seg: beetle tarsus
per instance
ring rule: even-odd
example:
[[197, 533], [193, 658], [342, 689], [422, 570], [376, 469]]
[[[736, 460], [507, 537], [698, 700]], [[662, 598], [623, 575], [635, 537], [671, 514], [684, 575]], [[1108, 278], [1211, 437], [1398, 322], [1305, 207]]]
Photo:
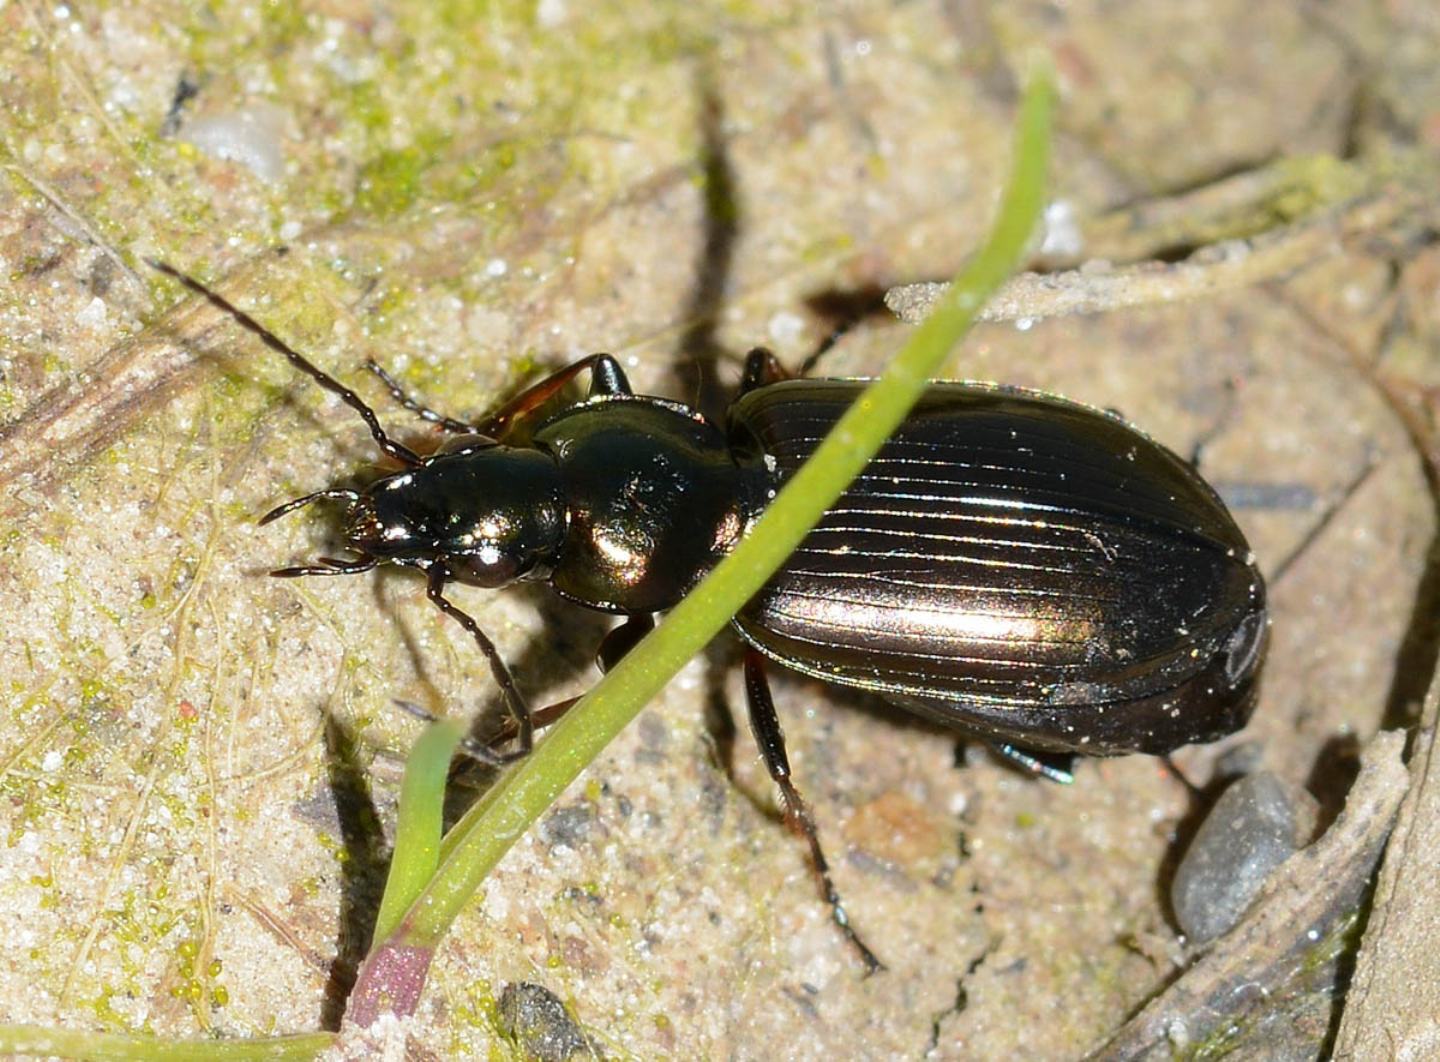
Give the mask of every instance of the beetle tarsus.
[[[596, 655], [596, 664], [602, 674], [607, 673], [655, 627], [654, 617], [646, 612], [628, 617], [604, 636]], [[530, 715], [534, 728], [538, 730], [554, 724], [579, 701], [581, 697], [572, 697], [531, 711]], [[514, 718], [508, 718], [491, 739], [487, 747], [491, 749], [514, 738], [518, 730]]]
[[788, 828], [803, 839], [808, 845], [812, 869], [819, 883], [824, 900], [831, 908], [833, 921], [838, 926], [848, 942], [857, 952], [868, 976], [886, 969], [885, 965], [864, 942], [852, 925], [829, 870], [829, 865], [819, 841], [817, 827], [808, 807], [788, 777], [776, 777], [771, 774], [781, 791], [785, 822]]
[[995, 742], [991, 746], [998, 755], [1029, 773], [1057, 784], [1068, 785], [1073, 783], [1074, 779], [1073, 773], [1047, 762], [1034, 754], [1026, 752], [1008, 743]]
[[813, 817], [792, 781], [783, 735], [764, 671], [764, 658], [756, 649], [747, 648], [744, 659], [745, 686], [752, 730], [770, 776], [781, 791], [785, 824], [806, 843], [809, 849], [810, 862], [824, 900], [831, 908], [833, 920], [865, 964], [867, 976], [883, 970], [885, 966], [864, 942], [852, 925], [830, 873]]
[[494, 645], [475, 620], [443, 596], [448, 572], [438, 563], [427, 570], [427, 596], [443, 612], [461, 625], [473, 638], [488, 662], [492, 675], [501, 689], [507, 706], [516, 725], [518, 734], [515, 748], [502, 752], [491, 749], [487, 753], [501, 758], [502, 763], [512, 762], [529, 754], [533, 747], [534, 735], [534, 721], [530, 709], [515, 683], [507, 664]]
[[[499, 751], [489, 747], [472, 737], [467, 736], [462, 738], [459, 747], [466, 755], [488, 766], [497, 767], [504, 766], [527, 754], [518, 750]], [[393, 704], [414, 717], [430, 724], [438, 722], [441, 717], [419, 705], [402, 699], [393, 699]]]

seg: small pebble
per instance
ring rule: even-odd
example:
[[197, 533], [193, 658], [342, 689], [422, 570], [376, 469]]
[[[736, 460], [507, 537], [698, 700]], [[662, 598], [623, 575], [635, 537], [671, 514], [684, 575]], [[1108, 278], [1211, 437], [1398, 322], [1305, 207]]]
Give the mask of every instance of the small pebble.
[[263, 180], [273, 183], [283, 178], [285, 170], [284, 147], [284, 131], [287, 120], [285, 112], [274, 105], [257, 103], [232, 111], [195, 118], [184, 125], [181, 137], [209, 156], [220, 160], [236, 162], [246, 167]]
[[1193, 944], [1211, 941], [1237, 924], [1271, 872], [1306, 842], [1314, 820], [1314, 799], [1265, 771], [1241, 777], [1224, 791], [1198, 830], [1179, 865], [1172, 887], [1171, 902], [1180, 927]]
[[572, 1018], [561, 1000], [542, 985], [525, 982], [515, 982], [507, 985], [502, 992], [498, 1006], [502, 1028], [524, 1053], [525, 1057], [547, 1062], [563, 1062], [582, 1052], [588, 1059], [601, 1057], [595, 1046], [591, 1044]]

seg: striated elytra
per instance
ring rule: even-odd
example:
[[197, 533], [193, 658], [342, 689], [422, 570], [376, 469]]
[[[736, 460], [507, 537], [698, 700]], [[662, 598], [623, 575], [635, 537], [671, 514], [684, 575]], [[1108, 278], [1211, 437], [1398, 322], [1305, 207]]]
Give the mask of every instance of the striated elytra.
[[[1182, 460], [1116, 416], [1044, 394], [991, 385], [936, 383], [890, 442], [735, 623], [745, 640], [787, 667], [837, 683], [876, 691], [910, 709], [993, 741], [1039, 750], [1089, 754], [1160, 753], [1234, 732], [1248, 719], [1267, 634], [1264, 585], [1243, 536], [1215, 492]], [[782, 478], [802, 462], [861, 387], [854, 381], [782, 382], [742, 396], [729, 414], [739, 452], [771, 455]]]
[[[804, 838], [832, 918], [872, 971], [881, 964], [855, 932], [833, 885], [810, 812], [795, 786], [764, 669], [766, 659], [829, 682], [871, 691], [990, 743], [1042, 773], [1050, 772], [1021, 749], [1085, 754], [1158, 753], [1231, 733], [1249, 717], [1268, 634], [1264, 585], [1245, 540], [1219, 498], [1188, 464], [1114, 415], [1048, 395], [995, 385], [935, 383], [873, 461], [733, 623], [745, 643], [745, 683], [751, 726], [791, 827]], [[624, 617], [598, 648], [602, 670], [620, 658], [730, 550], [863, 387], [863, 381], [789, 379], [768, 351], [753, 351], [723, 427], [678, 402], [633, 393], [619, 364], [608, 354], [592, 354], [540, 381], [479, 422], [459, 421], [417, 403], [373, 362], [369, 366], [401, 405], [453, 437], [436, 452], [422, 455], [387, 435], [371, 407], [222, 296], [165, 264], [151, 263], [223, 309], [362, 418], [380, 451], [401, 469], [358, 488], [326, 488], [276, 507], [263, 523], [319, 500], [342, 502], [349, 558], [328, 557], [272, 573], [284, 577], [358, 574], [388, 563], [423, 572], [430, 600], [471, 635], [505, 696], [517, 739], [508, 750], [472, 743], [471, 755], [497, 765], [527, 754], [536, 726], [554, 720], [572, 701], [532, 711], [489, 637], [445, 593], [456, 582], [491, 588], [538, 579], [575, 604]], [[587, 398], [565, 405], [557, 396], [583, 373], [590, 383]]]

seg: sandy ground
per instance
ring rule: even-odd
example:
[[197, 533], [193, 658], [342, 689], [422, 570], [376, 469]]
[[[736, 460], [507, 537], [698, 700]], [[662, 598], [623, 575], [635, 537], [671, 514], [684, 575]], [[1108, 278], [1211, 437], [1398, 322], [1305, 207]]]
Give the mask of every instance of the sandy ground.
[[[976, 245], [1005, 172], [1017, 72], [1036, 45], [1055, 55], [1061, 92], [1048, 262], [1175, 260], [1202, 244], [1286, 229], [1326, 206], [1319, 163], [1285, 196], [1251, 175], [1279, 159], [1342, 156], [1353, 166], [1440, 144], [1440, 20], [1429, 3], [920, 3], [487, 5], [364, 2], [69, 5], [0, 0], [0, 838], [0, 1020], [225, 1038], [336, 1027], [335, 958], [353, 960], [373, 913], [403, 755], [417, 730], [393, 696], [459, 712], [494, 710], [495, 692], [472, 649], [404, 574], [281, 584], [264, 571], [323, 551], [335, 531], [318, 512], [259, 529], [254, 518], [278, 502], [364, 470], [373, 459], [363, 425], [227, 321], [145, 270], [154, 255], [203, 275], [379, 404], [359, 363], [373, 356], [452, 414], [479, 412], [536, 371], [595, 349], [616, 351], [639, 390], [691, 400], [705, 382], [733, 386], [744, 351], [762, 342], [795, 364], [850, 307], [897, 283], [946, 277]], [[505, 986], [538, 983], [564, 1002], [595, 1051], [636, 1058], [1074, 1058], [1098, 1043], [1189, 961], [1163, 899], [1174, 863], [1203, 806], [1162, 763], [1143, 757], [1080, 764], [1072, 788], [1038, 784], [884, 705], [783, 675], [774, 682], [799, 782], [812, 802], [854, 920], [890, 969], [867, 979], [832, 930], [748, 739], [732, 644], [691, 665], [504, 862], [441, 950], [409, 1046], [420, 1057], [520, 1051], [500, 1034]], [[1199, 465], [1228, 497], [1272, 583], [1273, 647], [1259, 711], [1245, 734], [1180, 760], [1202, 788], [1224, 755], [1309, 786], [1333, 818], [1367, 737], [1412, 717], [1434, 661], [1427, 572], [1434, 508], [1417, 442], [1435, 394], [1440, 256], [1401, 223], [1336, 237], [1259, 283], [1107, 313], [982, 325], [955, 358], [952, 375], [1043, 387], [1123, 414]], [[606, 624], [533, 592], [458, 591], [539, 702], [572, 695], [592, 683], [591, 654]], [[905, 325], [873, 315], [834, 350], [828, 372], [865, 375], [899, 344]], [[1301, 1058], [1324, 1039], [1333, 1008], [1321, 984], [1291, 1045]], [[725, 714], [742, 731], [726, 755]]]

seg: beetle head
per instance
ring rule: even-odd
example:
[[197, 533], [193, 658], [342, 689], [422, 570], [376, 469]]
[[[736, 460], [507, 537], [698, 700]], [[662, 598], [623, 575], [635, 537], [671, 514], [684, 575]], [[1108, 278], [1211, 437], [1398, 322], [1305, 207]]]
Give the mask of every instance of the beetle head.
[[321, 565], [281, 570], [280, 575], [343, 574], [391, 563], [431, 570], [438, 565], [448, 579], [491, 588], [548, 574], [565, 534], [565, 508], [558, 469], [552, 457], [538, 450], [504, 446], [485, 440], [428, 457], [420, 465], [376, 480], [361, 491], [330, 490], [288, 503], [264, 518], [264, 523], [320, 497], [349, 501], [344, 517], [344, 539], [358, 557], [354, 562], [322, 558]]

